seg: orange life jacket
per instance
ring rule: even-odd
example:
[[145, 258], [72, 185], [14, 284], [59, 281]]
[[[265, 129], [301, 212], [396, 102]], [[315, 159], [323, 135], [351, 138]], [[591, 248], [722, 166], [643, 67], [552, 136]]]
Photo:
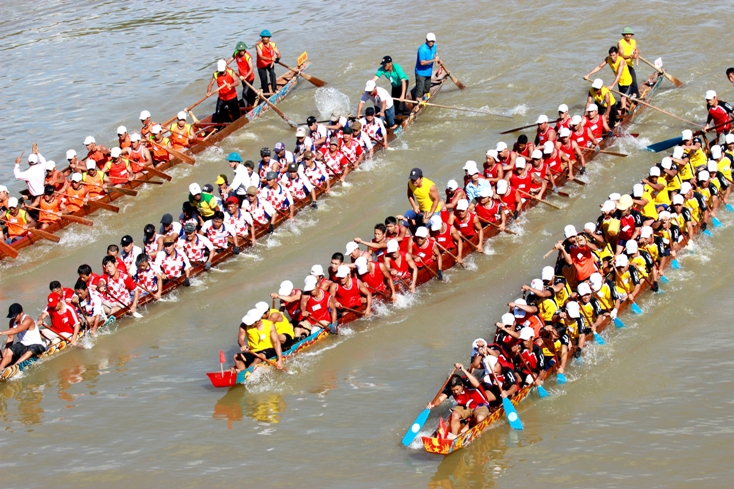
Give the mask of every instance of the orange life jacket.
[[[52, 223], [60, 221], [60, 216], [50, 213], [52, 212], [59, 213], [61, 212], [61, 200], [57, 197], [55, 195], [53, 201], [48, 202], [45, 197], [40, 199], [39, 207], [42, 211], [39, 214], [39, 222], [48, 223]], [[44, 211], [52, 211], [50, 212], [43, 212]]]
[[177, 122], [173, 122], [169, 128], [171, 134], [170, 139], [172, 148], [177, 150], [181, 150], [189, 147], [190, 145], [188, 137], [191, 133], [191, 124], [185, 124], [183, 128], [179, 127]]
[[70, 184], [66, 191], [66, 204], [68, 212], [72, 213], [80, 210], [83, 206], [83, 200], [89, 192], [85, 186], [80, 186], [79, 190], [75, 190]]

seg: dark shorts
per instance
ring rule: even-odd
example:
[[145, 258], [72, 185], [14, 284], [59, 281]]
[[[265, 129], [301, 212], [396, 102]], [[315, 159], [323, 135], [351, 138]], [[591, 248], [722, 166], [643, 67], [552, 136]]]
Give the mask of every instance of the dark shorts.
[[8, 348], [12, 353], [13, 355], [11, 363], [17, 362], [21, 356], [28, 352], [32, 352], [32, 356], [37, 356], [43, 353], [46, 349], [45, 345], [36, 344], [28, 346], [22, 344], [19, 342], [14, 344]]
[[[260, 359], [251, 352], [247, 351], [242, 353], [243, 357], [244, 355], [246, 365], [249, 366], [255, 361], [253, 360]], [[268, 349], [262, 350], [256, 353], [263, 355], [268, 359], [272, 358], [276, 356], [276, 351], [272, 347]]]
[[289, 348], [293, 345], [294, 341], [293, 337], [291, 335], [283, 333], [285, 334], [282, 335], [286, 338], [285, 342], [281, 345], [284, 350]]

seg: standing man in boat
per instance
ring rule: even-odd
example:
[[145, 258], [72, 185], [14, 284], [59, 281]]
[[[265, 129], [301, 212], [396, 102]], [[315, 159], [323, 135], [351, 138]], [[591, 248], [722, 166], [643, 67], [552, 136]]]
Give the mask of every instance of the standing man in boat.
[[376, 86], [376, 83], [372, 80], [368, 80], [365, 86], [365, 89], [357, 108], [357, 118], [361, 117], [361, 111], [367, 101], [372, 101], [374, 105], [376, 116], [384, 119], [387, 128], [390, 129], [395, 126], [395, 111], [393, 99], [387, 91], [381, 87]]
[[212, 95], [211, 90], [215, 82], [219, 86], [218, 97], [214, 118], [216, 122], [233, 122], [240, 117], [239, 103], [237, 99], [236, 84], [237, 75], [227, 66], [227, 62], [222, 59], [217, 62], [217, 69], [214, 73], [207, 87], [207, 97]]
[[46, 349], [40, 334], [38, 326], [31, 316], [25, 314], [22, 305], [15, 303], [10, 306], [7, 317], [10, 321], [8, 330], [0, 331], [0, 335], [8, 337], [15, 336], [15, 343], [6, 347], [2, 353], [2, 359], [0, 362], [0, 371], [11, 365], [16, 365], [32, 357], [42, 354]]
[[247, 81], [252, 86], [255, 80], [255, 71], [252, 57], [248, 51], [245, 43], [241, 41], [237, 43], [234, 53], [227, 61], [227, 66], [234, 60], [237, 66], [239, 79], [242, 81], [242, 100], [246, 108], [254, 105], [256, 97], [256, 93], [243, 82]]
[[[275, 43], [271, 41], [271, 34], [269, 30], [265, 29], [260, 32], [261, 40], [257, 42], [256, 47], [257, 60], [256, 62], [259, 76], [261, 83], [261, 92], [273, 94], [277, 91], [277, 85], [274, 67], [276, 63], [280, 62], [281, 55]], [[270, 82], [267, 81], [270, 76]]]
[[459, 375], [453, 375], [450, 380], [448, 386], [448, 390], [441, 393], [432, 401], [427, 405], [427, 409], [431, 409], [439, 405], [451, 395], [454, 399], [457, 405], [452, 409], [449, 425], [450, 433], [446, 438], [453, 439], [458, 436], [462, 428], [462, 422], [468, 420], [473, 417], [476, 425], [489, 416], [489, 402], [479, 381], [470, 373], [465, 368], [462, 364], [456, 363], [455, 368], [464, 374], [466, 381]]
[[436, 37], [434, 33], [430, 32], [426, 35], [426, 42], [418, 48], [415, 68], [416, 86], [415, 100], [420, 101], [424, 95], [430, 93], [432, 72], [434, 62], [440, 62], [437, 52], [436, 43]]
[[633, 38], [634, 34], [633, 30], [629, 27], [625, 27], [622, 32], [622, 39], [619, 40], [617, 46], [619, 54], [625, 61], [632, 79], [632, 83], [630, 87], [630, 96], [640, 97], [635, 70], [634, 67], [634, 63], [638, 61], [640, 53], [636, 42]]
[[[371, 80], [376, 82], [381, 76], [387, 78], [391, 85], [391, 97], [396, 98], [405, 99], [408, 94], [409, 77], [405, 73], [401, 66], [393, 62], [392, 56], [384, 56], [380, 66]], [[405, 109], [405, 102], [398, 102], [398, 113], [409, 113], [410, 111]]]
[[28, 155], [28, 162], [30, 166], [26, 171], [20, 171], [20, 163], [21, 157], [19, 156], [15, 159], [14, 174], [15, 178], [26, 182], [31, 199], [31, 205], [37, 206], [40, 201], [45, 189], [46, 167], [46, 159], [39, 153], [35, 144], [32, 154]]
[[712, 127], [716, 127], [716, 143], [724, 144], [726, 136], [730, 132], [731, 128], [732, 112], [734, 112], [734, 108], [728, 103], [718, 99], [717, 93], [713, 90], [709, 90], [705, 93], [708, 112], [707, 121], [703, 130], [704, 134]]
[[[619, 55], [619, 50], [615, 45], [608, 50], [609, 56], [583, 78], [589, 81], [592, 75], [600, 71], [607, 64], [615, 75], [615, 80], [609, 85], [613, 87], [617, 83], [619, 91], [629, 96], [632, 83], [632, 78], [626, 62]], [[628, 102], [626, 97], [623, 96], [620, 102], [622, 113], [626, 111]]]
[[435, 183], [429, 179], [424, 177], [421, 168], [413, 168], [410, 173], [408, 185], [407, 194], [411, 209], [405, 213], [405, 218], [410, 221], [416, 227], [421, 226], [425, 226], [434, 214], [441, 212], [443, 205]]

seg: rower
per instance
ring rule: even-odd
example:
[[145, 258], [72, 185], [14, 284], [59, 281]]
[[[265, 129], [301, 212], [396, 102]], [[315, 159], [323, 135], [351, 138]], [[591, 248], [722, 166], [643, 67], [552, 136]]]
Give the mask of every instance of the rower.
[[309, 116], [307, 119], [307, 126], [309, 131], [309, 135], [317, 151], [326, 143], [328, 135], [328, 131], [326, 127], [322, 124], [318, 123], [317, 119], [313, 116]]
[[225, 202], [224, 221], [228, 228], [232, 230], [240, 238], [246, 238], [250, 236], [251, 241], [255, 241], [255, 232], [252, 217], [249, 213], [243, 211], [239, 206], [239, 200], [235, 197], [229, 197]]
[[543, 114], [538, 117], [536, 124], [538, 125], [535, 138], [535, 146], [540, 146], [544, 145], [547, 141], [554, 142], [557, 136], [556, 130], [550, 127], [549, 120], [547, 116]]
[[641, 288], [641, 281], [636, 267], [630, 266], [628, 258], [626, 254], [621, 254], [615, 257], [614, 266], [614, 271], [616, 290], [621, 302], [622, 301], [634, 302]]
[[187, 118], [187, 114], [184, 110], [177, 113], [177, 120], [170, 125], [168, 129], [170, 133], [170, 139], [169, 143], [172, 148], [179, 151], [185, 150], [190, 147], [191, 143], [195, 136], [192, 126], [186, 122]]
[[142, 126], [140, 132], [141, 136], [145, 139], [149, 139], [152, 132], [152, 128], [158, 124], [151, 121], [151, 115], [149, 111], [143, 110], [140, 114], [139, 118]]
[[395, 303], [397, 299], [394, 283], [391, 276], [384, 263], [369, 260], [364, 256], [359, 256], [354, 263], [358, 276], [362, 282], [372, 292], [387, 297], [387, 287], [389, 287], [389, 296], [391, 301]]
[[278, 340], [283, 350], [287, 350], [293, 345], [295, 336], [294, 329], [288, 318], [277, 309], [270, 307], [266, 302], [263, 301], [256, 303], [255, 308], [261, 315], [261, 320], [267, 325], [268, 322], [272, 323], [275, 327]]
[[386, 252], [384, 256], [384, 263], [388, 271], [391, 275], [393, 279], [401, 282], [407, 287], [404, 281], [411, 277], [411, 282], [408, 288], [411, 293], [415, 292], [417, 277], [418, 273], [418, 269], [410, 253], [402, 252], [398, 243], [395, 239], [390, 239], [387, 243], [386, 248]]
[[[512, 155], [525, 157], [526, 159], [530, 157], [530, 155], [535, 147], [535, 145], [528, 142], [528, 138], [526, 134], [521, 134], [513, 145], [512, 151], [509, 153]], [[496, 151], [494, 151], [495, 155], [496, 160]], [[485, 163], [485, 167], [487, 166]]]
[[184, 237], [180, 239], [177, 246], [183, 251], [191, 264], [196, 265], [202, 265], [207, 272], [211, 267], [211, 262], [215, 255], [215, 247], [209, 238], [202, 234], [196, 233], [196, 225], [192, 223], [187, 223], [184, 227]]
[[618, 255], [622, 252], [627, 241], [635, 239], [639, 231], [636, 229], [636, 225], [634, 217], [632, 214], [633, 199], [630, 195], [626, 194], [622, 196], [617, 204], [617, 210], [620, 211], [620, 218], [619, 231], [615, 254]]
[[[336, 275], [339, 267], [343, 264], [344, 260], [344, 256], [341, 252], [335, 252], [332, 256], [328, 269], [327, 267], [328, 275], [328, 280], [332, 283], [336, 283], [337, 281]], [[315, 276], [319, 277], [323, 274], [323, 270], [315, 274], [315, 269], [321, 265], [315, 265], [312, 268], [311, 274]], [[324, 290], [331, 290], [328, 288]]]
[[505, 178], [507, 177], [507, 173], [511, 171], [514, 167], [514, 160], [513, 155], [508, 148], [507, 143], [501, 141], [496, 144], [495, 150], [497, 153], [496, 159], [501, 166]]
[[[577, 301], [569, 301], [562, 310], [557, 311], [555, 319], [554, 317], [555, 322], [560, 322], [566, 328], [566, 332], [570, 340], [567, 349], [575, 345], [576, 347], [573, 352], [573, 358], [580, 358], [583, 348], [585, 345], [587, 335], [593, 332], [581, 314], [580, 307]], [[562, 349], [562, 356], [567, 355], [567, 352]]]
[[363, 317], [370, 317], [371, 313], [372, 294], [366, 285], [357, 278], [352, 275], [349, 266], [342, 264], [337, 269], [335, 276], [336, 281], [332, 282], [329, 292], [334, 299], [334, 305], [339, 311], [341, 316], [349, 312], [349, 309], [359, 308], [364, 303], [366, 308], [362, 311]]
[[345, 127], [342, 132], [342, 138], [340, 143], [339, 150], [344, 156], [349, 164], [349, 168], [346, 167], [344, 177], [348, 174], [348, 169], [356, 170], [365, 157], [365, 153], [363, 150], [359, 141], [353, 138], [353, 127]]
[[596, 244], [588, 241], [583, 234], [577, 235], [575, 229], [569, 229], [573, 226], [567, 226], [567, 231], [572, 231], [565, 234], [567, 238], [575, 237], [568, 251], [565, 248], [562, 241], [557, 242], [555, 247], [562, 255], [565, 262], [574, 268], [575, 272], [575, 283], [573, 285], [586, 281], [594, 273], [598, 271], [596, 263], [596, 257], [593, 253], [597, 248]]
[[406, 252], [409, 250], [412, 239], [410, 232], [403, 219], [403, 216], [387, 216], [384, 221], [385, 228], [384, 243], [382, 247], [386, 248], [388, 240], [393, 239], [398, 241], [401, 251]]
[[[712, 161], [716, 163], [716, 175], [721, 184], [721, 188], [723, 196], [723, 200], [726, 204], [729, 200], [729, 196], [734, 186], [732, 186], [732, 163], [734, 160], [734, 151], [730, 153], [728, 149], [725, 153], [721, 146], [715, 145], [711, 147], [711, 159], [708, 166], [712, 166]], [[734, 142], [734, 134], [726, 136], [725, 140]], [[710, 173], [714, 168], [709, 169]]]
[[438, 55], [437, 56], [436, 37], [434, 33], [428, 33], [426, 36], [426, 41], [418, 48], [415, 69], [415, 77], [416, 81], [415, 94], [415, 100], [419, 101], [423, 99], [424, 95], [430, 96], [431, 83], [434, 62], [441, 63]]
[[[485, 372], [482, 382], [483, 391], [490, 405], [500, 405], [502, 398], [510, 398], [519, 390], [518, 383], [514, 370], [510, 367], [503, 363], [495, 355], [487, 354], [482, 360]], [[518, 340], [520, 333], [518, 331]]]
[[599, 273], [595, 273], [591, 275], [589, 280], [594, 298], [598, 304], [602, 313], [608, 313], [612, 320], [616, 318], [621, 302], [619, 295], [613, 281], [606, 279]]
[[78, 279], [86, 283], [89, 289], [91, 294], [99, 295], [98, 286], [99, 283], [102, 278], [100, 275], [93, 273], [92, 268], [87, 264], [82, 264], [77, 268]]
[[[280, 61], [281, 56], [280, 52], [275, 43], [271, 41], [271, 34], [269, 30], [265, 29], [260, 32], [261, 40], [256, 43], [257, 67], [261, 85], [262, 92], [272, 95], [277, 92], [277, 84], [274, 66]], [[268, 75], [270, 78], [270, 82], [268, 85]]]
[[44, 230], [61, 221], [61, 214], [64, 213], [64, 214], [68, 213], [66, 206], [63, 200], [56, 196], [52, 185], [46, 185], [43, 196], [40, 200], [38, 205], [40, 209], [38, 219], [39, 229]]
[[376, 85], [375, 81], [371, 80], [366, 82], [364, 92], [360, 99], [357, 110], [357, 116], [359, 119], [363, 107], [366, 102], [371, 101], [375, 107], [376, 116], [384, 120], [387, 129], [393, 129], [395, 126], [395, 111], [393, 99], [385, 89]]
[[136, 271], [136, 265], [137, 257], [144, 251], [135, 244], [131, 235], [126, 235], [121, 238], [120, 245], [120, 256], [125, 265], [129, 275], [135, 276]]
[[98, 284], [102, 293], [103, 304], [107, 313], [112, 315], [123, 309], [128, 309], [131, 315], [136, 316], [136, 310], [139, 298], [139, 291], [136, 284], [128, 274], [120, 270], [117, 265], [116, 258], [108, 255], [103, 258], [102, 263], [105, 274]]
[[315, 151], [316, 148], [311, 138], [308, 134], [307, 128], [303, 126], [299, 126], [296, 130], [296, 144], [293, 153], [295, 157], [295, 162], [300, 164], [306, 151]]
[[373, 239], [370, 241], [365, 241], [358, 237], [354, 238], [354, 242], [358, 244], [364, 244], [373, 253], [373, 259], [382, 262], [387, 243], [386, 235], [387, 231], [386, 225], [382, 223], [378, 223], [374, 226], [373, 235]]
[[734, 85], [734, 67], [731, 67], [727, 69], [725, 73], [729, 81]]
[[141, 143], [141, 135], [137, 133], [133, 133], [130, 137], [130, 147], [124, 149], [123, 153], [129, 161], [130, 165], [130, 169], [132, 173], [137, 174], [141, 173], [153, 165], [153, 162], [151, 154], [147, 147]]
[[193, 183], [189, 185], [188, 202], [196, 208], [197, 212], [205, 222], [213, 218], [215, 212], [219, 209], [217, 201], [211, 193], [203, 192], [198, 183]]
[[144, 228], [143, 248], [145, 253], [152, 259], [155, 259], [158, 252], [161, 248], [161, 244], [160, 239], [163, 236], [157, 233], [153, 224], [147, 224]]
[[503, 210], [503, 206], [502, 202], [499, 198], [495, 199], [491, 186], [479, 192], [474, 210], [479, 220], [483, 224], [492, 223], [496, 225], [500, 232], [504, 231], [506, 227], [506, 216]]
[[105, 314], [101, 299], [98, 294], [90, 292], [87, 283], [80, 279], [78, 279], [74, 287], [74, 295], [73, 302], [81, 313], [85, 321], [87, 329], [90, 329], [93, 336], [97, 336], [97, 330], [107, 319], [107, 315]]
[[470, 160], [465, 163], [464, 169], [471, 180], [465, 185], [466, 199], [470, 202], [474, 201], [483, 190], [492, 188], [491, 183], [483, 177], [481, 177], [475, 161]]
[[315, 328], [324, 328], [331, 325], [336, 325], [337, 321], [337, 312], [334, 300], [331, 294], [322, 288], [317, 286], [318, 279], [314, 275], [310, 275], [305, 278], [300, 303], [301, 314], [303, 319], [294, 330], [296, 337], [302, 339], [314, 333]]
[[[723, 144], [727, 135], [731, 129], [731, 121], [734, 108], [728, 103], [718, 99], [716, 92], [713, 90], [709, 90], [705, 93], [708, 112], [706, 124], [702, 130], [704, 135], [711, 127], [716, 127], [716, 137], [715, 142]], [[713, 121], [713, 126], [711, 124]]]
[[[274, 232], [274, 225], [278, 214], [271, 204], [265, 199], [259, 197], [257, 188], [252, 186], [247, 189], [247, 200], [243, 202], [241, 208], [251, 215], [255, 226], [259, 225], [270, 233]], [[254, 238], [252, 244], [256, 244]]]
[[312, 208], [317, 208], [315, 188], [311, 184], [305, 174], [302, 166], [295, 163], [290, 163], [287, 168], [287, 172], [280, 177], [280, 182], [294, 198], [298, 202], [303, 202], [310, 196]]
[[227, 66], [234, 60], [236, 63], [238, 71], [238, 76], [242, 83], [242, 96], [241, 98], [245, 108], [253, 107], [256, 99], [256, 94], [254, 90], [245, 84], [245, 81], [252, 86], [255, 80], [255, 72], [252, 57], [247, 50], [248, 48], [244, 42], [240, 41], [236, 46], [233, 55], [226, 62]]
[[163, 273], [147, 254], [142, 253], [137, 256], [135, 263], [136, 272], [132, 279], [141, 287], [144, 292], [141, 296], [151, 294], [156, 301], [161, 299], [163, 287]]
[[4, 331], [0, 331], [0, 335], [8, 337], [8, 341], [13, 341], [11, 337], [16, 341], [11, 345], [7, 345], [2, 354], [2, 360], [0, 360], [0, 371], [3, 371], [2, 379], [7, 377], [4, 371], [6, 367], [17, 365], [33, 357], [38, 357], [46, 351], [45, 345], [41, 337], [39, 327], [35, 321], [29, 315], [25, 314], [22, 306], [17, 303], [13, 303], [9, 308], [7, 318], [10, 319], [8, 329]]
[[130, 167], [130, 163], [128, 159], [122, 156], [122, 152], [120, 148], [116, 147], [110, 150], [110, 159], [101, 170], [106, 176], [110, 184], [116, 187], [120, 187], [133, 180], [133, 174]]
[[8, 209], [9, 193], [7, 187], [4, 185], [0, 185], [0, 212], [4, 213]]
[[441, 251], [446, 251], [455, 255], [456, 262], [463, 265], [463, 241], [457, 228], [443, 221], [440, 216], [434, 215], [429, 222], [432, 237], [434, 238]]
[[92, 136], [87, 136], [84, 141], [84, 145], [88, 151], [88, 153], [85, 159], [87, 161], [91, 160], [95, 162], [98, 169], [102, 169], [109, 160], [110, 156], [110, 149], [109, 149], [102, 145], [97, 144], [95, 138]]
[[262, 187], [258, 194], [260, 198], [270, 203], [274, 210], [284, 215], [289, 219], [293, 219], [295, 212], [294, 200], [288, 189], [278, 182], [278, 173], [269, 171], [266, 175], [266, 186]]
[[509, 176], [509, 181], [513, 188], [517, 189], [518, 197], [518, 204], [522, 203], [524, 199], [531, 190], [532, 176], [528, 170], [525, 158], [519, 157], [515, 160], [514, 171]]
[[49, 329], [61, 339], [70, 341], [72, 346], [76, 345], [81, 324], [75, 309], [66, 303], [59, 294], [53, 292], [48, 295], [46, 307], [42, 312], [42, 317], [37, 322], [37, 326], [45, 326], [43, 321], [46, 316], [50, 316], [52, 327]]
[[340, 181], [343, 183], [346, 176], [349, 172], [349, 163], [345, 156], [339, 149], [340, 141], [338, 137], [331, 137], [328, 146], [323, 146], [319, 151], [323, 157], [323, 164], [330, 176], [339, 177]]
[[46, 176], [44, 182], [45, 185], [52, 185], [57, 193], [58, 192], [63, 193], [68, 185], [68, 183], [64, 174], [56, 168], [56, 163], [49, 159], [46, 163]]
[[574, 179], [574, 166], [580, 162], [580, 168], [577, 172], [581, 175], [585, 174], [586, 170], [586, 164], [583, 152], [575, 140], [571, 139], [571, 130], [564, 127], [559, 131], [559, 140], [555, 148], [559, 150], [559, 155], [561, 159], [567, 167], [569, 172], [569, 179]]
[[239, 327], [238, 342], [241, 352], [234, 355], [235, 366], [234, 371], [239, 372], [249, 367], [263, 362], [263, 358], [277, 357], [276, 364], [282, 368], [282, 351], [275, 326], [271, 321], [264, 321], [261, 319], [262, 315], [259, 311], [253, 308], [243, 317]]
[[630, 266], [636, 268], [639, 278], [649, 283], [651, 289], [655, 292], [659, 291], [658, 279], [659, 273], [651, 255], [647, 251], [640, 248], [637, 241], [631, 240], [626, 243], [625, 252], [628, 258]]
[[31, 200], [31, 206], [37, 206], [40, 201], [45, 189], [46, 167], [46, 160], [38, 151], [36, 146], [34, 145], [35, 152], [31, 153], [28, 157], [28, 162], [30, 166], [26, 171], [20, 171], [20, 164], [21, 156], [18, 156], [15, 161], [14, 172], [15, 178], [26, 182]]
[[619, 56], [625, 60], [628, 70], [632, 80], [629, 95], [636, 97], [640, 96], [636, 75], [634, 67], [634, 63], [639, 60], [640, 51], [636, 42], [633, 38], [634, 34], [633, 30], [629, 27], [625, 27], [622, 32], [622, 39], [619, 40], [617, 44], [618, 52]]
[[326, 193], [330, 193], [330, 181], [328, 171], [321, 162], [315, 162], [314, 153], [310, 151], [305, 151], [302, 166], [304, 175], [305, 175], [312, 187], [323, 189]]
[[297, 162], [294, 154], [286, 149], [284, 142], [278, 142], [274, 145], [273, 152], [273, 160], [278, 163], [278, 167], [281, 172], [284, 172], [288, 164]]
[[[373, 142], [367, 134], [362, 129], [362, 119], [353, 122], [350, 126], [352, 130], [352, 139], [357, 142], [363, 154], [366, 154], [365, 159], [370, 160], [372, 159], [374, 152], [374, 146]], [[383, 140], [386, 147], [387, 143], [387, 139]], [[377, 120], [381, 122], [378, 118]]]
[[66, 188], [63, 199], [64, 199], [67, 210], [67, 212], [72, 214], [78, 212], [88, 203], [89, 187], [82, 185], [82, 174], [78, 173], [73, 173], [71, 176], [71, 184]]
[[[530, 194], [543, 196], [549, 181], [550, 181], [554, 192], [558, 190], [555, 184], [553, 172], [551, 171], [550, 158], [544, 160], [542, 151], [538, 150], [534, 150], [532, 154], [531, 163], [528, 172], [531, 178], [529, 190]], [[550, 146], [555, 143], [550, 142]], [[555, 144], [560, 144], [556, 142]]]
[[518, 206], [518, 202], [521, 202], [521, 198], [519, 194], [505, 178], [496, 183], [495, 198], [499, 198], [503, 205], [506, 216], [510, 216], [515, 220], [519, 214]]
[[558, 108], [558, 113], [559, 115], [554, 128], [557, 133], [563, 128], [571, 129], [570, 127], [572, 118], [569, 114], [569, 107], [565, 104], [561, 104]]
[[151, 156], [153, 164], [156, 167], [162, 164], [167, 163], [171, 160], [171, 154], [164, 148], [171, 146], [170, 138], [164, 136], [160, 125], [156, 124], [151, 128], [149, 138], [147, 139], [158, 144], [151, 144], [151, 149], [152, 151]]
[[446, 197], [445, 201], [446, 205], [446, 209], [449, 211], [453, 211], [457, 202], [462, 199], [467, 199], [466, 193], [463, 188], [460, 188], [457, 181], [452, 179], [447, 182], [445, 191]]
[[597, 77], [593, 82], [588, 95], [585, 109], [587, 112], [593, 103], [597, 106], [599, 113], [603, 118], [605, 125], [605, 133], [614, 128], [618, 119], [618, 105], [613, 93], [608, 88], [603, 85], [603, 80]]
[[[632, 96], [631, 87], [633, 81], [627, 64], [622, 57], [619, 56], [619, 50], [616, 46], [612, 46], [608, 51], [609, 56], [583, 78], [589, 80], [590, 76], [600, 71], [607, 64], [615, 75], [615, 79], [610, 86], [618, 85], [619, 92]], [[627, 97], [622, 97], [621, 104], [621, 109], [623, 113], [627, 110]], [[614, 127], [614, 119], [616, 119], [616, 112], [615, 117], [609, 116], [609, 123], [610, 127]], [[594, 81], [595, 85], [599, 79]]]
[[419, 168], [414, 168], [410, 171], [408, 186], [408, 199], [412, 209], [405, 213], [405, 217], [414, 226], [421, 226], [426, 224], [434, 214], [439, 213], [443, 210], [443, 205], [434, 182], [423, 176], [423, 171]]
[[[295, 289], [293, 283], [288, 280], [284, 280], [280, 285], [277, 293], [270, 293], [272, 299], [279, 299], [281, 303], [280, 311], [284, 311], [288, 313], [290, 319], [293, 324], [298, 324], [301, 320], [300, 302], [302, 295], [301, 289]], [[293, 337], [295, 338], [295, 332]]]
[[126, 126], [120, 126], [117, 127], [118, 142], [118, 146], [122, 151], [130, 147], [130, 138]]
[[602, 140], [605, 134], [610, 132], [611, 130], [606, 119], [599, 114], [599, 109], [596, 103], [590, 103], [586, 109], [585, 119], [581, 127], [587, 128], [593, 139], [593, 146], [597, 146]]
[[[671, 159], [677, 168], [678, 172], [678, 176], [681, 183], [691, 181], [694, 176], [695, 170], [691, 160], [691, 155], [685, 150], [683, 146], [674, 147]], [[690, 141], [693, 139], [691, 130], [683, 130], [683, 141]], [[692, 150], [696, 150], [700, 148], [693, 147]]]
[[[242, 164], [241, 156], [236, 152], [231, 152], [227, 157], [227, 162], [234, 173], [234, 176], [231, 184], [226, 186], [226, 194], [237, 197], [239, 204], [246, 199], [246, 189], [251, 186], [259, 186], [259, 176], [253, 171], [254, 165], [249, 159], [249, 167]], [[225, 193], [221, 197], [226, 198]]]
[[590, 148], [596, 146], [596, 140], [589, 127], [584, 125], [582, 117], [578, 115], [574, 115], [571, 119], [570, 127], [572, 131], [571, 136], [572, 139], [580, 149]]
[[327, 134], [327, 138], [336, 137], [340, 137], [343, 129], [349, 126], [347, 117], [342, 116], [341, 110], [337, 108], [333, 110], [330, 116], [329, 124], [325, 126], [328, 132]]
[[72, 149], [68, 149], [66, 153], [66, 157], [68, 162], [69, 162], [69, 166], [72, 172], [76, 172], [83, 173], [86, 169], [86, 165], [83, 161], [78, 159], [76, 151]]
[[451, 395], [456, 404], [451, 410], [449, 425], [450, 432], [445, 438], [454, 440], [461, 432], [469, 429], [470, 423], [475, 425], [480, 423], [489, 416], [488, 406], [489, 402], [479, 381], [458, 362], [454, 367], [463, 373], [465, 378], [455, 374], [450, 379], [448, 385], [448, 393], [446, 389], [427, 405], [427, 410], [439, 405]]
[[[363, 118], [354, 123], [359, 122], [363, 131], [374, 144], [382, 146], [384, 149], [388, 149], [388, 133], [386, 128], [382, 119], [375, 117], [375, 111], [374, 107], [367, 107]], [[370, 147], [370, 156], [371, 158], [372, 151]]]
[[442, 266], [442, 257], [441, 252], [434, 239], [429, 237], [429, 232], [427, 227], [421, 226], [416, 229], [416, 231], [410, 253], [419, 269], [425, 267], [432, 268], [435, 263], [436, 267], [436, 273], [438, 280], [443, 281]]
[[[499, 164], [498, 155], [497, 150], [491, 149], [485, 153], [485, 161], [483, 165], [483, 176], [491, 183], [496, 185], [496, 182], [504, 178], [504, 172], [501, 164]], [[522, 135], [520, 136], [525, 136], [525, 143], [527, 149], [528, 147], [527, 140], [527, 136]], [[516, 143], [516, 148], [519, 148], [519, 144], [520, 138], [518, 138], [518, 143]]]
[[658, 219], [658, 212], [656, 209], [656, 205], [651, 193], [651, 187], [647, 187], [640, 183], [633, 185], [632, 200], [634, 204], [633, 209], [638, 211], [641, 216], [640, 220], [642, 225], [650, 226]]
[[211, 220], [205, 222], [201, 229], [201, 233], [209, 239], [213, 245], [216, 252], [220, 253], [227, 250], [231, 241], [233, 245], [233, 254], [236, 255], [240, 254], [239, 241], [236, 231], [228, 226], [224, 222], [224, 212], [216, 210]]
[[227, 124], [236, 121], [240, 116], [240, 112], [239, 103], [237, 98], [236, 83], [237, 76], [232, 69], [227, 66], [227, 62], [221, 58], [217, 63], [217, 68], [207, 86], [206, 96], [209, 97], [213, 94], [211, 90], [215, 82], [219, 88], [217, 93], [218, 97], [215, 112], [211, 120], [216, 123], [223, 123]]
[[191, 265], [186, 255], [175, 248], [177, 239], [172, 236], [162, 236], [162, 252], [158, 252], [155, 259], [155, 265], [161, 270], [163, 277], [166, 281], [180, 279], [183, 275], [184, 279], [183, 284], [186, 288], [190, 286]]

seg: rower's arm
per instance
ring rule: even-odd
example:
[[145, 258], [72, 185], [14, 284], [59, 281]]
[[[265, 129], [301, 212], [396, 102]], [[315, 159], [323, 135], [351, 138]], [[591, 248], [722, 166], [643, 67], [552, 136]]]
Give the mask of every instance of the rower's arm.
[[333, 294], [329, 299], [329, 305], [331, 313], [331, 323], [333, 324], [337, 324], [337, 309], [335, 304], [335, 300]]
[[434, 260], [437, 262], [438, 270], [443, 270], [442, 261], [442, 255], [437, 243], [434, 242], [433, 248], [433, 252]]
[[428, 215], [424, 216], [424, 222], [431, 218], [430, 217], [434, 215], [441, 201], [438, 191], [435, 185], [432, 185], [429, 191], [429, 196], [432, 202], [431, 210], [429, 211]]
[[583, 78], [587, 79], [592, 75], [598, 72], [607, 64], [606, 59], [596, 67]]
[[420, 210], [416, 204], [413, 192], [410, 188], [409, 184], [408, 186], [407, 195], [410, 205], [414, 212], [419, 213]]
[[279, 365], [282, 364], [282, 349], [280, 341], [274, 324], [271, 324], [270, 338], [276, 352], [277, 361]]
[[364, 282], [359, 281], [359, 290], [364, 296], [366, 300], [366, 304], [365, 315], [369, 315], [371, 311], [372, 299], [372, 295], [370, 291]]
[[248, 349], [248, 347], [246, 337], [246, 330], [240, 326], [238, 334], [238, 345], [240, 346], [240, 350], [243, 351]]

